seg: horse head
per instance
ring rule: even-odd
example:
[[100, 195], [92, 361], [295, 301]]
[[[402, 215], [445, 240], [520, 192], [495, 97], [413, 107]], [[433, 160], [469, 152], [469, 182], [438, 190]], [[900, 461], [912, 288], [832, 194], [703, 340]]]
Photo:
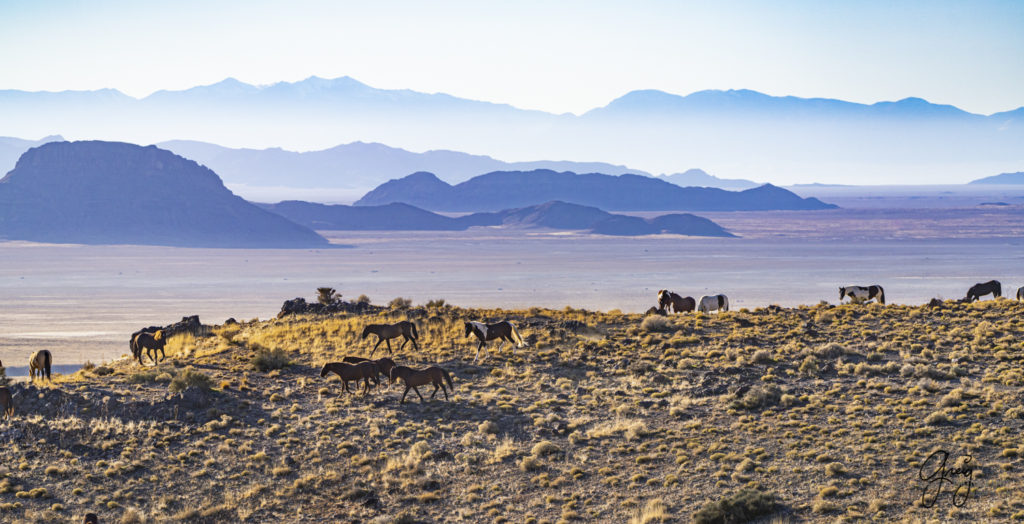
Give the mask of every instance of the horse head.
[[846, 293], [846, 288], [844, 287], [840, 287], [839, 290], [839, 299], [840, 301], [845, 297]]
[[325, 377], [328, 372], [328, 364], [324, 364], [321, 369], [320, 374], [321, 377]]
[[473, 331], [473, 327], [474, 327], [472, 323], [468, 321], [464, 323], [465, 328], [465, 332], [464, 336], [469, 336]]

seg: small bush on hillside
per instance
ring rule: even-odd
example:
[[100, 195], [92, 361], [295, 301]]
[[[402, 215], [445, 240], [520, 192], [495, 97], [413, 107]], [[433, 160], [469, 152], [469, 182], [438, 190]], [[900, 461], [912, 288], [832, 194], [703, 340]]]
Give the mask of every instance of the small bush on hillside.
[[326, 306], [341, 300], [342, 295], [333, 288], [329, 287], [319, 287], [317, 290], [317, 299], [319, 303]]
[[261, 372], [265, 372], [276, 369], [280, 369], [291, 365], [286, 352], [279, 348], [271, 350], [258, 350], [250, 361], [253, 368]]
[[210, 377], [200, 372], [196, 371], [190, 366], [179, 371], [171, 381], [167, 388], [172, 392], [180, 392], [189, 387], [196, 387], [205, 391], [212, 389], [214, 382]]
[[393, 309], [406, 309], [410, 308], [412, 304], [412, 300], [407, 298], [400, 297], [396, 297], [389, 302], [389, 307]]
[[735, 409], [744, 409], [751, 410], [760, 408], [764, 408], [778, 404], [783, 393], [779, 387], [772, 385], [766, 386], [758, 386], [752, 387], [741, 396], [737, 396], [730, 404], [730, 408]]
[[652, 315], [644, 318], [641, 324], [642, 329], [648, 332], [668, 332], [674, 330], [671, 322], [668, 318], [658, 315]]
[[775, 497], [770, 493], [750, 488], [745, 488], [716, 502], [707, 503], [698, 511], [694, 515], [694, 523], [699, 524], [718, 524], [748, 522], [760, 517], [772, 513], [775, 507]]

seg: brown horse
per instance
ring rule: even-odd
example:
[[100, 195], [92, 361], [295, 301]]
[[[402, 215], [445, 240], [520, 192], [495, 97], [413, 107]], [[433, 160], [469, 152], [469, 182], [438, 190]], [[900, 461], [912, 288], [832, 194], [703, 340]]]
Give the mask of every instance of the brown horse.
[[423, 403], [424, 399], [416, 387], [429, 384], [434, 385], [434, 390], [430, 398], [433, 399], [439, 389], [444, 392], [446, 400], [449, 400], [447, 389], [445, 389], [445, 380], [454, 393], [454, 387], [452, 379], [449, 373], [442, 368], [434, 366], [426, 368], [422, 370], [417, 370], [404, 366], [396, 366], [391, 369], [390, 378], [391, 385], [399, 378], [405, 383], [405, 390], [402, 396], [400, 403], [404, 403], [405, 398], [410, 388], [416, 393]]
[[666, 290], [660, 290], [658, 293], [658, 299], [659, 309], [672, 310], [676, 313], [687, 312], [691, 312], [695, 310], [696, 306], [696, 300], [692, 297], [683, 297], [673, 292]]
[[371, 361], [367, 361], [356, 364], [351, 364], [340, 362], [327, 363], [321, 368], [320, 376], [324, 377], [330, 372], [337, 374], [341, 379], [343, 383], [343, 388], [345, 392], [350, 392], [348, 383], [351, 379], [355, 381], [364, 380], [364, 395], [369, 392], [370, 380], [373, 380], [376, 385], [380, 383], [378, 376], [379, 373], [377, 365]]
[[5, 417], [9, 419], [14, 415], [14, 406], [11, 392], [7, 386], [0, 386], [0, 408], [2, 406]]
[[150, 333], [154, 333], [163, 328], [160, 326], [149, 326], [132, 333], [129, 343], [133, 357], [137, 359], [141, 365], [143, 364], [142, 357], [142, 349], [136, 344], [136, 337], [140, 334], [145, 332]]
[[156, 357], [158, 353], [162, 355], [161, 360], [166, 359], [165, 346], [167, 341], [164, 330], [158, 330], [155, 332], [142, 332], [137, 334], [133, 340], [133, 351], [137, 351], [137, 354], [140, 364], [142, 363], [141, 353], [144, 348], [147, 355], [155, 363], [160, 362]]
[[371, 324], [366, 326], [362, 333], [361, 338], [364, 339], [370, 334], [374, 334], [378, 336], [378, 340], [370, 354], [372, 356], [382, 342], [386, 342], [389, 354], [393, 354], [392, 348], [390, 344], [390, 339], [401, 336], [405, 338], [399, 348], [400, 352], [405, 344], [411, 341], [417, 351], [419, 350], [417, 342], [418, 336], [416, 327], [414, 323], [407, 321], [401, 321], [394, 324]]
[[41, 380], [43, 379], [45, 373], [45, 378], [52, 381], [51, 374], [52, 355], [49, 350], [44, 349], [34, 352], [30, 357], [29, 363], [30, 381], [34, 381], [37, 371]]
[[384, 357], [379, 359], [371, 360], [366, 358], [354, 356], [346, 356], [341, 361], [345, 363], [357, 364], [363, 362], [371, 362], [376, 363], [379, 373], [384, 375], [385, 377], [389, 377], [391, 369], [397, 364], [390, 358]]
[[477, 349], [474, 363], [478, 361], [480, 350], [486, 342], [497, 339], [502, 340], [499, 346], [499, 350], [506, 340], [516, 345], [515, 347], [523, 347], [525, 343], [513, 324], [507, 321], [503, 321], [493, 324], [484, 324], [480, 322], [472, 321], [467, 321], [465, 324], [465, 336], [472, 334], [476, 336], [480, 342]]
[[995, 280], [976, 284], [968, 290], [965, 300], [968, 302], [972, 302], [980, 299], [980, 297], [991, 293], [993, 295], [993, 299], [1001, 297], [1001, 283]]

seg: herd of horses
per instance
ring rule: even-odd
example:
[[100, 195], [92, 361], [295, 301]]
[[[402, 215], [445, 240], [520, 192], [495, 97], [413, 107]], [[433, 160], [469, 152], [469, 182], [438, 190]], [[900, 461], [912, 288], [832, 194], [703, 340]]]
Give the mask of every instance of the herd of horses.
[[345, 356], [341, 362], [331, 362], [324, 364], [320, 372], [320, 377], [326, 377], [330, 372], [339, 376], [343, 383], [343, 391], [349, 392], [348, 385], [349, 381], [364, 382], [363, 396], [369, 393], [371, 380], [375, 385], [380, 386], [379, 376], [382, 375], [389, 379], [389, 387], [393, 386], [395, 382], [401, 380], [405, 387], [400, 403], [404, 403], [406, 396], [410, 390], [414, 391], [423, 403], [424, 399], [418, 390], [418, 386], [433, 385], [435, 389], [429, 398], [434, 398], [439, 390], [443, 392], [446, 400], [450, 400], [445, 382], [454, 393], [454, 386], [450, 372], [438, 366], [432, 366], [419, 370], [404, 366], [397, 365], [391, 358], [386, 357], [374, 360], [353, 356]]
[[[656, 308], [652, 307], [648, 312], [679, 313], [696, 311], [706, 313], [714, 311], [728, 311], [729, 305], [727, 296], [722, 294], [706, 296], [701, 296], [698, 301], [689, 296], [685, 297], [663, 288], [657, 293], [658, 303]], [[839, 301], [849, 298], [851, 303], [865, 303], [872, 300], [884, 305], [886, 302], [884, 290], [880, 285], [857, 286], [851, 285], [839, 287]], [[966, 296], [960, 302], [971, 302], [980, 300], [984, 296], [991, 294], [994, 299], [1002, 296], [1001, 282], [995, 280], [976, 284], [968, 289]], [[1016, 290], [1016, 299], [1024, 302], [1024, 285]]]

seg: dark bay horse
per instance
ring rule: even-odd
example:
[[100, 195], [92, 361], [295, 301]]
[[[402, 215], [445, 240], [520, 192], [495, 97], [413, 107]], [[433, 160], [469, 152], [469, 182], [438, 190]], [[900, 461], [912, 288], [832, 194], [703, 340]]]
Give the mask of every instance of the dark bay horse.
[[472, 334], [476, 336], [480, 342], [477, 349], [474, 363], [478, 361], [480, 350], [486, 342], [497, 339], [501, 340], [499, 350], [506, 340], [516, 345], [515, 347], [523, 347], [525, 343], [513, 324], [507, 320], [492, 324], [486, 324], [474, 321], [467, 321], [465, 324], [465, 336]]
[[30, 357], [29, 363], [30, 381], [34, 381], [37, 371], [41, 380], [45, 378], [52, 381], [51, 374], [52, 356], [49, 350], [44, 349], [34, 352]]
[[136, 358], [141, 365], [143, 364], [142, 357], [142, 350], [136, 343], [136, 337], [140, 334], [145, 332], [150, 333], [154, 333], [159, 330], [163, 330], [162, 326], [149, 326], [132, 333], [129, 342], [133, 357]]
[[9, 388], [5, 386], [0, 386], [0, 407], [2, 407], [5, 418], [11, 418], [14, 413], [14, 407], [12, 395]]
[[390, 371], [397, 364], [390, 358], [384, 357], [379, 359], [371, 360], [366, 358], [354, 356], [347, 356], [342, 359], [343, 363], [357, 364], [363, 362], [373, 362], [378, 367], [378, 372], [386, 377], [390, 377]]
[[658, 299], [659, 309], [672, 310], [676, 313], [687, 312], [691, 312], [695, 310], [696, 306], [696, 300], [692, 297], [683, 297], [673, 292], [666, 290], [660, 290], [658, 293]]
[[[133, 352], [137, 352], [136, 355], [141, 365], [142, 362], [142, 350], [146, 350], [146, 354], [155, 364], [161, 360], [166, 359], [165, 346], [167, 341], [164, 330], [162, 329], [152, 333], [143, 331], [135, 336], [132, 342], [133, 348]], [[162, 355], [160, 359], [156, 358], [158, 354]]]
[[992, 294], [994, 299], [1002, 296], [1000, 282], [995, 280], [976, 284], [969, 288], [965, 300], [968, 302], [972, 302], [978, 300], [983, 296], [988, 294]]
[[867, 301], [875, 298], [881, 304], [885, 305], [885, 297], [883, 287], [876, 285], [868, 286], [847, 286], [839, 288], [840, 293], [839, 297], [840, 303], [844, 297], [849, 297], [853, 303], [858, 303]]
[[320, 376], [324, 377], [330, 372], [337, 374], [341, 379], [343, 383], [343, 391], [350, 392], [348, 382], [353, 380], [357, 382], [364, 379], [364, 396], [369, 392], [370, 380], [373, 380], [378, 387], [380, 382], [378, 378], [379, 372], [377, 365], [371, 361], [365, 361], [355, 364], [336, 362], [327, 363], [321, 368]]
[[401, 336], [405, 338], [399, 348], [400, 351], [407, 342], [411, 341], [417, 351], [419, 350], [417, 342], [418, 336], [416, 327], [414, 323], [407, 321], [401, 321], [394, 324], [371, 324], [366, 326], [362, 333], [361, 338], [364, 339], [370, 334], [374, 334], [378, 336], [378, 340], [370, 354], [371, 356], [376, 350], [382, 342], [386, 342], [389, 354], [393, 354], [392, 348], [390, 344], [390, 339]]
[[452, 379], [449, 373], [442, 368], [434, 366], [426, 368], [422, 370], [417, 370], [404, 366], [396, 366], [391, 369], [390, 378], [392, 385], [395, 380], [401, 379], [405, 383], [405, 388], [400, 403], [404, 403], [405, 397], [411, 388], [419, 397], [422, 403], [424, 399], [416, 387], [431, 384], [434, 386], [434, 390], [430, 397], [432, 400], [439, 389], [444, 392], [446, 400], [449, 400], [448, 392], [445, 388], [445, 380], [454, 393], [454, 387]]

